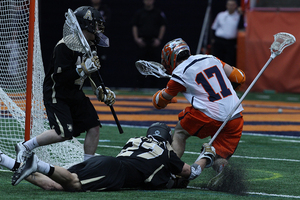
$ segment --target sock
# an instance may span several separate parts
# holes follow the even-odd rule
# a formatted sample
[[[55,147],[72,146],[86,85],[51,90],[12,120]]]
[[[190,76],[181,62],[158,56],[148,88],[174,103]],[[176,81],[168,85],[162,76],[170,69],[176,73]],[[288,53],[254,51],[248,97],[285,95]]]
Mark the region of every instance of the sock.
[[[45,161],[38,160],[38,162],[37,171],[48,176],[51,176],[53,174],[54,170],[54,166],[49,164],[50,163],[43,162]]]
[[[23,143],[23,145],[27,147],[31,152],[34,148],[39,147],[39,144],[37,142],[36,137],[35,137],[31,139],[30,140]]]
[[[90,158],[94,156],[95,155],[88,154],[84,154],[84,161],[89,159]]]
[[[13,159],[2,153],[0,153],[0,165],[1,165],[11,170],[14,170],[20,166],[20,163],[17,162]]]

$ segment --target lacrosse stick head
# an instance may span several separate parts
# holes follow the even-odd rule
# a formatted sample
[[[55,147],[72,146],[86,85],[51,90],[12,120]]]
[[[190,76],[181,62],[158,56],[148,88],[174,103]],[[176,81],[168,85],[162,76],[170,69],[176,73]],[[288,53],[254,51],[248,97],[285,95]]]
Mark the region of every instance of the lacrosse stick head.
[[[63,29],[63,39],[65,43],[68,48],[74,51],[77,51],[86,54],[90,54],[91,50],[89,45],[84,36],[81,29],[76,17],[74,13],[71,9],[68,9],[68,11],[65,15],[66,18]]]
[[[271,52],[271,57],[274,58],[282,53],[283,50],[287,47],[295,43],[296,39],[293,35],[288,33],[282,32],[281,32],[274,35],[274,41],[271,46],[270,48]]]
[[[166,69],[161,64],[156,62],[150,61],[138,60],[140,61],[136,61],[135,65],[137,69],[141,74],[146,76],[150,75],[154,76],[158,78],[169,78],[172,76],[167,74],[166,73]]]

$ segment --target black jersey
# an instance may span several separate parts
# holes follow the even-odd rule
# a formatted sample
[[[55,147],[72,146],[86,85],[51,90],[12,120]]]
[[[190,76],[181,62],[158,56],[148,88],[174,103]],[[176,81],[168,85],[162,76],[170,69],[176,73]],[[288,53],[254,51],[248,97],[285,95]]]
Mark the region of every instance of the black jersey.
[[[83,191],[93,191],[116,190],[123,188],[164,189],[165,189],[171,177],[171,173],[176,174],[181,173],[184,165],[184,163],[174,152],[168,142],[160,142],[150,136],[148,137],[130,138],[117,157],[103,156],[95,156],[68,169],[72,173],[76,173],[81,183]]]
[[[162,12],[158,9],[154,8],[151,10],[147,10],[143,8],[136,12],[133,18],[132,25],[138,27],[138,33],[139,37],[145,38],[148,39],[153,38],[157,38],[159,34],[160,27],[166,24],[166,20],[163,12]]]
[[[181,173],[184,165],[184,162],[180,160],[172,149],[171,145],[167,142],[160,142],[150,136],[148,137],[141,137],[133,138],[129,139],[125,146],[123,147],[122,151],[118,154],[117,158],[121,160],[127,166],[129,176],[126,177],[125,182],[123,187],[129,187],[133,185],[139,184],[140,187],[159,188],[164,188],[170,179],[171,174],[177,174]],[[136,174],[142,177],[132,177]]]
[[[52,58],[49,66],[45,68],[45,76],[43,88],[44,102],[47,103],[56,103],[57,99],[60,99],[67,102],[81,101],[85,96],[82,90],[79,90],[80,86],[79,79],[80,78],[76,70],[76,64],[81,64],[82,55],[78,52],[73,51],[68,48],[62,39],[57,44],[54,49]]]

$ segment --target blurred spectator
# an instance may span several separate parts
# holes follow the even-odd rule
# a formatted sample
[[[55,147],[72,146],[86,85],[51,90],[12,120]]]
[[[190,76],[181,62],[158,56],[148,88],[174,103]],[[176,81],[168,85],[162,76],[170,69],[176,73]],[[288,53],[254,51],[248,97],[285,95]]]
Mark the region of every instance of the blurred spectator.
[[[104,19],[105,21],[104,26],[105,24],[105,33],[104,33],[109,39],[110,35],[110,29],[111,15],[111,11],[109,7],[101,0],[91,0],[91,6],[98,10]],[[110,77],[110,73],[112,73],[112,72],[111,68],[109,68],[107,60],[108,51],[111,49],[107,48],[102,48],[98,46],[96,46],[97,48],[97,54],[99,58],[100,62],[103,67],[100,70],[102,76],[104,80],[104,82],[108,82],[105,79],[108,77]],[[89,85],[89,82],[87,81],[86,80],[85,85]]]
[[[236,65],[236,53],[237,35],[238,29],[243,29],[243,18],[237,10],[237,4],[236,0],[227,0],[226,6],[227,10],[219,13],[215,19],[212,26],[213,34],[212,44],[213,46],[212,50],[212,54],[228,64],[234,66]]]
[[[107,27],[109,25],[111,17],[111,11],[109,7],[105,4],[102,3],[102,0],[91,0],[91,3],[94,8],[98,10],[103,17],[105,21],[105,26]]]
[[[134,15],[132,25],[133,23],[132,31],[134,39],[138,47],[138,59],[152,61],[160,62],[161,42],[165,33],[166,27],[166,19],[164,13],[159,9],[154,6],[154,0],[143,0],[144,7],[138,10]],[[143,77],[138,74],[138,79],[140,87],[158,87],[154,84],[158,81],[149,81],[152,79],[147,77],[148,81]]]

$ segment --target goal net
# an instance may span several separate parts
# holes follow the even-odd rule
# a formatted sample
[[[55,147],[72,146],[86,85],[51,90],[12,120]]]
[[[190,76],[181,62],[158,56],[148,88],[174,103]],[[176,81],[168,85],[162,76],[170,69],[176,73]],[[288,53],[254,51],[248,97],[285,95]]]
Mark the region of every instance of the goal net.
[[[24,140],[26,122],[30,128],[27,134],[30,134],[30,138],[36,136],[49,129],[49,125],[43,103],[42,87],[44,76],[44,71],[41,53],[38,20],[38,0],[1,0],[0,5],[0,96],[0,149],[6,154],[14,158],[16,154],[14,148],[14,144]],[[83,145],[75,139],[73,140],[37,148],[34,150],[40,159],[55,165],[67,166],[83,161]],[[33,43],[28,42],[30,30],[34,29]],[[27,64],[27,58],[32,56],[33,60],[32,66]],[[31,105],[26,110],[26,99],[31,98]],[[31,112],[30,119],[25,121],[26,112]],[[32,84],[30,84],[30,73],[29,67],[32,67]],[[34,23],[28,18],[34,11]],[[28,52],[30,45],[33,45],[33,52]],[[26,96],[27,90],[32,90],[31,95]]]

